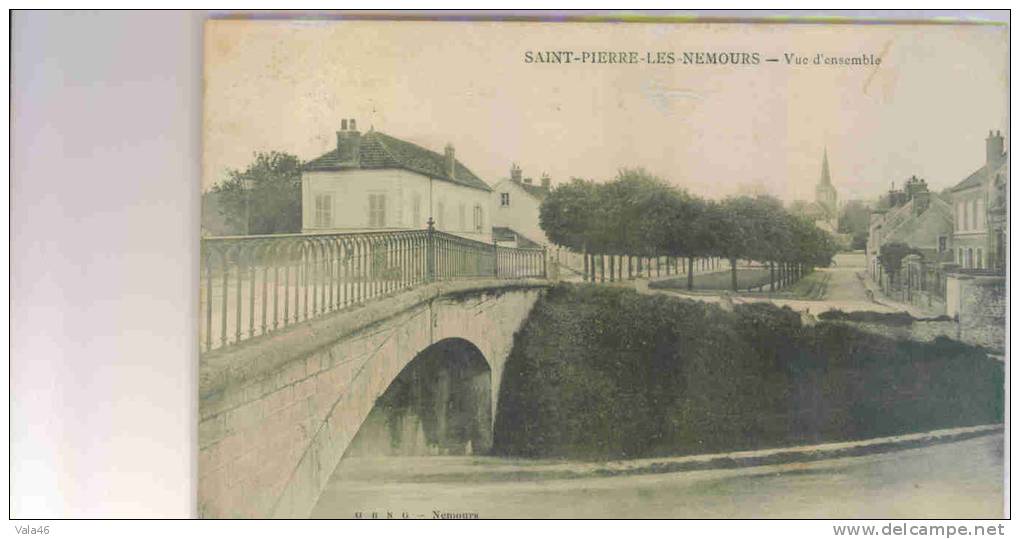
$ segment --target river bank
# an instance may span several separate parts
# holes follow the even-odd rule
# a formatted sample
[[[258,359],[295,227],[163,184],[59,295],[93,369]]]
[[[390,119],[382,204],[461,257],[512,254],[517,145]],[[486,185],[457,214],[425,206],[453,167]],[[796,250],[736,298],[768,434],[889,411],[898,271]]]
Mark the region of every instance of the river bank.
[[[606,464],[488,457],[429,457],[377,459],[345,459],[335,472],[313,512],[312,518],[374,518],[437,518],[436,514],[457,515],[472,514],[480,518],[1001,518],[1003,514],[1003,435],[991,426],[992,431],[952,442],[950,436],[926,446],[856,456],[832,455],[811,461],[741,467],[610,475],[596,473]],[[524,471],[530,475],[526,480],[514,476]]]

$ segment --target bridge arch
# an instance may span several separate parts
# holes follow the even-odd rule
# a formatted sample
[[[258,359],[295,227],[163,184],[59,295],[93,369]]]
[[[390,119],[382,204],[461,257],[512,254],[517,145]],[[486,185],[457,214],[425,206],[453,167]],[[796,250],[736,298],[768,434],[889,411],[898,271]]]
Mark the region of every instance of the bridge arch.
[[[476,344],[462,338],[446,338],[430,345],[414,356],[375,401],[375,405],[359,427],[343,457],[380,456],[464,455],[487,452],[492,446],[492,426],[494,421],[492,371],[490,364]]]

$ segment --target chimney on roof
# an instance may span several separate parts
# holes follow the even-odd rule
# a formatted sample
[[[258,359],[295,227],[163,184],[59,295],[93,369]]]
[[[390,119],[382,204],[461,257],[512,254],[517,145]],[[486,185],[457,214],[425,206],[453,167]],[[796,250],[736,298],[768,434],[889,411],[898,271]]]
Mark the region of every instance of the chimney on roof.
[[[904,189],[909,200],[919,193],[929,191],[925,180],[917,178],[916,175],[912,175],[904,184]]]
[[[359,133],[353,118],[349,119],[345,118],[340,121],[340,130],[336,132],[336,150],[337,158],[341,164],[347,165],[351,165],[356,167],[361,165],[361,133]]]
[[[522,179],[522,171],[520,167],[515,163],[513,163],[511,168],[511,172],[510,177],[513,182],[521,183]]]
[[[445,148],[445,171],[450,180],[455,179],[456,175],[456,167],[455,150],[452,144],[448,143]]]
[[[930,205],[930,199],[931,193],[926,190],[914,193],[913,200],[913,212],[915,216],[919,216],[927,210]]]
[[[550,190],[551,180],[547,173],[543,173],[540,180],[541,184],[541,187],[546,190]]]
[[[906,203],[908,199],[906,191],[903,189],[899,190],[895,189],[895,182],[892,182],[888,195],[888,203],[890,208],[894,208]]]
[[[904,183],[904,201],[911,201],[913,213],[916,216],[920,215],[927,210],[930,204],[930,193],[926,181],[913,175]]]
[[[1004,149],[1004,140],[999,131],[993,133],[990,129],[988,137],[986,140],[986,164],[990,166],[996,165],[1001,162]]]

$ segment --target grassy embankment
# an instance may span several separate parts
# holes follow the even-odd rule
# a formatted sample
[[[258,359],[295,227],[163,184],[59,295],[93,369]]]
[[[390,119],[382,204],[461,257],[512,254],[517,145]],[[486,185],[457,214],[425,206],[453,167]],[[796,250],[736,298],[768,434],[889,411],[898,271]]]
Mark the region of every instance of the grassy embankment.
[[[737,268],[738,294],[755,297],[764,296],[793,299],[822,299],[827,291],[830,274],[826,272],[812,272],[785,288],[769,292],[770,271],[766,268]],[[721,291],[731,291],[731,270],[695,275],[692,293],[717,293]],[[687,277],[683,275],[677,277],[650,282],[649,287],[655,289],[668,289],[687,291]]]
[[[601,459],[691,454],[872,438],[933,429],[1001,422],[1003,417],[1003,366],[976,348],[943,338],[926,343],[886,338],[831,321],[803,327],[798,313],[766,303],[739,305],[731,312],[706,303],[669,297],[640,295],[630,290],[581,285],[561,285],[551,289],[537,305],[517,336],[503,379],[495,428],[495,452],[501,455]]]

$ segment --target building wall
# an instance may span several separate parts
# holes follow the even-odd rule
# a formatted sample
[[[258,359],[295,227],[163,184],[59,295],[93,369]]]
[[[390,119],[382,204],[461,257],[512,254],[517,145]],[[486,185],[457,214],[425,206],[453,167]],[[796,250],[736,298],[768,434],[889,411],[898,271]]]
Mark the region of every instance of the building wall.
[[[493,226],[508,227],[530,239],[541,244],[548,245],[549,241],[539,223],[540,201],[532,196],[510,179],[505,179],[495,186],[491,195],[491,204],[493,215]],[[510,206],[501,206],[501,193],[510,193]]]
[[[1004,349],[1005,335],[1006,290],[1004,276],[986,275],[971,275],[960,273],[950,273],[946,279],[946,315],[959,318],[959,340],[988,347],[1000,351]]]
[[[886,241],[891,242],[900,242],[919,249],[928,249],[937,251],[939,246],[938,238],[950,235],[953,230],[948,216],[933,208],[930,208],[920,215],[903,222],[890,234]]]
[[[987,186],[983,185],[974,187],[953,193],[952,199],[953,217],[953,232],[952,245],[955,262],[965,268],[989,268],[989,255],[992,246],[989,241],[989,235],[987,214],[988,200]],[[982,256],[978,256],[979,249]]]
[[[492,222],[490,192],[464,187],[444,181],[438,181],[432,180],[432,209],[437,229],[492,244]],[[481,231],[477,230],[474,220],[474,210],[477,206],[482,212]]]
[[[430,216],[435,219],[437,229],[491,244],[490,199],[489,192],[457,185],[443,180],[433,180],[421,174],[399,169],[366,170],[353,169],[340,171],[307,171],[302,174],[302,228],[303,232],[358,231],[385,229],[424,229]],[[372,226],[370,195],[383,195],[385,226]],[[317,195],[329,195],[329,223],[317,222]],[[481,211],[481,231],[477,230],[474,220],[474,209],[477,205]],[[464,220],[459,219],[463,207]]]

